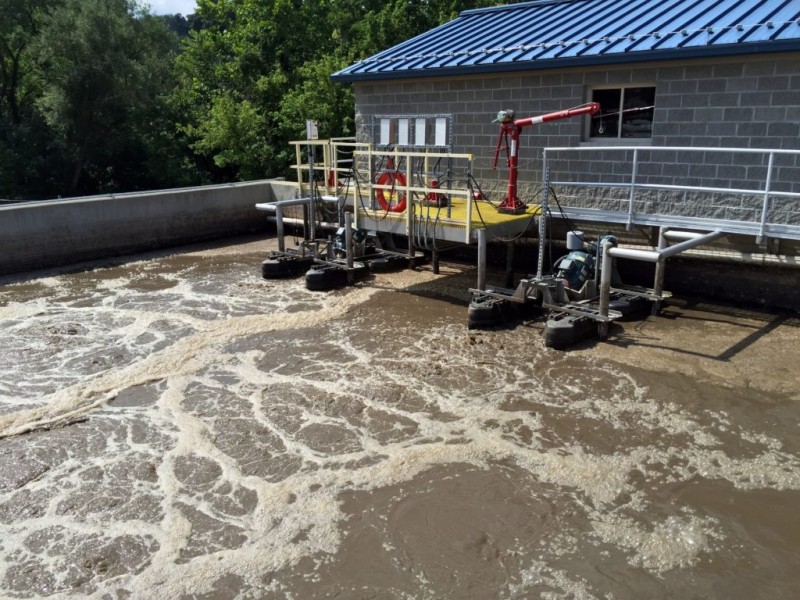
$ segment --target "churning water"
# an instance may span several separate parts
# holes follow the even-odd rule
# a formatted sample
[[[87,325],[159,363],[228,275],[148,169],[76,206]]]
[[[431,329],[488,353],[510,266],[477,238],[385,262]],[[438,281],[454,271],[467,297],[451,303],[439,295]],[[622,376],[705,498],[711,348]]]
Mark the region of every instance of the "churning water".
[[[266,282],[258,274],[267,243],[259,242],[151,258],[128,264],[7,284],[0,291],[0,597],[226,599],[295,598],[477,598],[789,598],[800,588],[800,377],[796,363],[800,347],[796,320],[675,304],[660,317],[625,325],[611,341],[564,353],[543,348],[540,323],[487,332],[466,331],[466,291],[475,279],[470,266],[444,265],[440,277],[423,270],[383,275],[347,290],[323,294],[305,291],[302,280]]]

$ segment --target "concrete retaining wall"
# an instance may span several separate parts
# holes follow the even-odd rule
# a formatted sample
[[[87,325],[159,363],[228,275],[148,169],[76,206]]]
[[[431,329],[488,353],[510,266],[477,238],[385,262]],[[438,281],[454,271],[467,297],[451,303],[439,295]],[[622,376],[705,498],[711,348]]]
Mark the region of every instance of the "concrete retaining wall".
[[[255,204],[293,197],[296,186],[280,181],[262,180],[252,182],[104,196],[96,196],[0,206],[0,274],[9,274],[66,265],[85,261],[179,245],[256,231],[266,227],[265,214],[255,209]]]

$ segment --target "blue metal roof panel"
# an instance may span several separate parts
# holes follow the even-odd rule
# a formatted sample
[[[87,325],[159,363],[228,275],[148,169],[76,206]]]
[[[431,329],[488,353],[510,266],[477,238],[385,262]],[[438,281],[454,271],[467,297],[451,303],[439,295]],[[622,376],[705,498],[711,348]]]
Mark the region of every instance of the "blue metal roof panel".
[[[401,77],[461,74],[625,62],[791,50],[800,50],[800,0],[723,0],[712,2],[701,0],[539,0],[510,5],[465,11],[456,19],[335,73],[332,78],[342,81],[375,80]]]

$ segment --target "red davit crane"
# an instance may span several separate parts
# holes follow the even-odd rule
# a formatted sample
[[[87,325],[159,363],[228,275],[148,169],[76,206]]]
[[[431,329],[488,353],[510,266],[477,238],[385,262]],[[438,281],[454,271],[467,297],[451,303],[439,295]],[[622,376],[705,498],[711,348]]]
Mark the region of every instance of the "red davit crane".
[[[499,112],[495,121],[499,121],[502,125],[497,144],[493,168],[496,168],[501,146],[505,139],[505,142],[509,172],[507,192],[505,199],[499,206],[498,210],[505,213],[518,214],[525,212],[526,206],[517,195],[519,140],[522,129],[531,125],[568,118],[585,114],[596,114],[600,109],[599,103],[593,102],[578,107],[523,119],[514,120],[515,114],[513,110],[503,110]],[[510,149],[508,141],[509,134],[511,138]]]

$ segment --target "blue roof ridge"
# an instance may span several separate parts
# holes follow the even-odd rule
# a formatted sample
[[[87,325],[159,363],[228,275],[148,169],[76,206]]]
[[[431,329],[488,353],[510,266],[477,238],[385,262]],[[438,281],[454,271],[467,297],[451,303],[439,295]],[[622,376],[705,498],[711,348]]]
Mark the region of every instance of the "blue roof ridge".
[[[508,4],[504,5],[465,10],[459,13],[459,16],[465,16],[490,12],[498,12],[538,6],[564,4],[574,2],[601,1],[603,0],[532,0],[525,2],[520,2],[513,4]]]
[[[758,27],[776,28],[791,24],[800,25],[800,18],[783,21],[773,21],[769,20],[757,23],[738,23],[725,26],[708,26],[692,29],[683,28],[672,31],[656,31],[641,33],[631,33],[618,36],[604,36],[596,38],[584,38],[572,40],[561,40],[553,42],[542,42],[530,44],[522,44],[506,47],[483,48],[478,50],[459,50],[442,52],[422,53],[387,56],[375,56],[356,61],[356,64],[382,63],[399,61],[433,59],[457,56],[470,56],[478,54],[488,54],[537,49],[545,49],[562,46],[569,46],[581,44],[614,43],[626,40],[634,41],[650,37],[660,38],[660,37],[680,34],[687,36],[704,32],[715,34],[728,30],[742,30]],[[511,6],[546,4],[579,1],[595,1],[593,0],[537,0],[537,1],[491,8],[507,8]],[[474,9],[484,11],[488,9]]]

